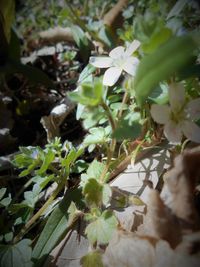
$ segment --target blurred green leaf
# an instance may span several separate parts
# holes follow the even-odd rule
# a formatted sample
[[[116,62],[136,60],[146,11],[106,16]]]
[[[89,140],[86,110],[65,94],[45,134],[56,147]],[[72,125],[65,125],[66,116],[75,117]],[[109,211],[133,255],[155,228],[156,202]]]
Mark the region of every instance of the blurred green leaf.
[[[94,221],[89,224],[86,228],[85,232],[89,241],[93,244],[95,244],[97,241],[97,244],[107,244],[110,240],[111,239],[113,234],[117,227],[118,223],[117,219],[116,218],[111,211],[107,210],[103,212],[100,217],[99,217]]]
[[[97,106],[101,102],[103,93],[103,87],[101,79],[94,79],[94,81],[92,82],[85,82],[80,85],[82,86],[79,86],[77,91],[72,92],[68,94],[72,101],[78,102],[79,103],[83,105],[90,106]]]
[[[15,12],[15,1],[13,0],[1,0],[0,3],[0,16],[2,17],[3,27],[4,33],[6,37],[8,44],[10,41],[10,37],[11,27],[14,20]]]
[[[72,211],[73,207],[70,207],[72,201],[81,207],[83,205],[81,201],[82,197],[81,195],[81,191],[77,189],[69,189],[66,194],[62,201],[59,203],[58,207],[54,209],[47,222],[33,250],[33,255],[32,257],[35,263],[34,267],[41,267],[51,251],[64,237],[70,229],[70,225],[72,221],[78,218],[76,213],[71,216],[70,215]]]
[[[154,103],[156,103],[160,105],[166,104],[167,103],[169,98],[168,95],[168,88],[167,84],[163,83],[161,83],[153,90],[148,98],[150,100]]]
[[[94,65],[88,64],[87,65],[82,71],[80,74],[78,81],[78,83],[88,82],[87,81],[88,77],[90,77],[92,73],[95,73],[93,72],[97,69],[93,66]]]
[[[32,66],[26,65],[21,64],[19,61],[9,58],[7,61],[5,66],[1,67],[0,68],[0,74],[2,73],[7,74],[18,73],[22,73],[31,83],[36,84],[43,84],[47,86],[48,87],[53,87],[54,85],[53,83],[47,75],[42,71]]]
[[[124,141],[122,140],[126,139],[130,139],[132,140],[137,138],[141,133],[141,124],[137,121],[130,122],[128,119],[122,118],[119,122],[116,129],[113,134],[114,135],[112,136],[118,140]]]
[[[106,133],[105,128],[101,127],[97,127],[89,129],[89,133],[85,138],[83,142],[83,144],[87,146],[91,144],[100,144],[104,143],[108,141],[108,137]]]
[[[179,15],[179,13],[183,10],[184,6],[189,2],[186,0],[178,0],[170,11],[168,15],[167,16],[167,20],[172,17],[175,16]]]
[[[71,28],[71,32],[72,30],[73,37],[76,43],[79,48],[81,57],[85,63],[86,62],[87,62],[89,58],[91,49],[91,43],[84,32],[83,31],[80,27],[76,25],[72,25]]]
[[[1,188],[0,191],[0,201],[2,199],[5,194],[7,189],[5,188]]]
[[[142,44],[142,50],[146,53],[151,53],[155,51],[159,46],[167,41],[172,35],[172,34],[171,30],[165,27],[162,27],[160,31],[155,33],[150,39],[147,43]]]
[[[111,196],[112,196],[112,192],[111,188],[109,184],[105,184],[103,185],[102,194],[102,201],[105,207],[107,204],[109,204]]]
[[[135,79],[135,88],[136,98],[139,105],[142,105],[146,99],[158,84],[159,82],[169,78],[171,75],[187,66],[187,64],[191,61],[192,55],[196,46],[194,39],[189,35],[185,36],[179,37],[174,37],[171,39],[164,45],[150,55],[144,57],[139,64]]]
[[[100,177],[103,179],[103,182],[107,182],[106,181],[108,174],[105,175],[105,177],[101,177],[101,175],[103,171],[105,168],[105,164],[100,162],[99,163],[96,159],[91,162],[89,166],[86,173],[82,174],[81,175],[81,186],[84,187],[88,180],[88,179],[93,178],[97,180],[98,182]]]
[[[86,202],[88,206],[101,206],[102,202],[102,194],[103,188],[102,184],[99,183],[96,179],[92,178],[88,179],[85,185],[83,190],[83,194],[85,197]]]
[[[97,251],[92,251],[94,252],[89,252],[89,253],[82,257],[80,262],[82,266],[83,267],[104,267],[104,266],[102,262],[101,254]]]
[[[14,245],[0,245],[0,266],[3,267],[32,267],[33,265],[33,263],[31,261],[32,250],[31,247],[31,240],[27,239],[23,239],[18,243]]]
[[[55,155],[53,150],[48,149],[44,156],[44,159],[41,167],[40,168],[37,172],[38,175],[41,175],[45,173],[48,168],[55,158]]]

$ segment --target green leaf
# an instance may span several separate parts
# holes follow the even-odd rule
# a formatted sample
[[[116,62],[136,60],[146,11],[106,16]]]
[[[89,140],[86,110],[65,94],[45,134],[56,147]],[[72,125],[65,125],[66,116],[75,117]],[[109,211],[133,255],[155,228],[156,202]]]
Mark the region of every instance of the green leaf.
[[[1,0],[0,3],[0,15],[3,19],[3,27],[4,33],[6,37],[8,44],[10,40],[10,35],[12,23],[13,23],[15,14],[15,1],[11,0]]]
[[[105,206],[109,204],[112,194],[112,192],[111,188],[109,184],[105,184],[103,185],[102,194],[102,201],[104,205]]]
[[[73,37],[76,43],[79,48],[80,53],[82,58],[84,62],[87,62],[89,58],[91,49],[91,44],[89,40],[86,35],[80,27],[76,25],[72,25],[71,28],[71,32],[72,30]]]
[[[174,37],[171,39],[164,45],[150,55],[144,57],[139,64],[135,79],[135,88],[136,98],[139,105],[142,105],[146,99],[157,85],[161,81],[167,79],[176,72],[182,69],[187,66],[187,64],[191,61],[192,55],[196,46],[194,39],[189,35],[185,36],[179,37]]]
[[[128,119],[122,118],[119,122],[117,127],[112,136],[118,140],[124,141],[122,140],[127,139],[132,139],[132,140],[137,138],[141,133],[141,124],[137,121],[130,122]]]
[[[44,160],[41,167],[37,172],[38,175],[43,175],[41,174],[45,173],[49,166],[53,161],[55,159],[55,155],[53,150],[48,149],[47,153],[45,155]]]
[[[103,212],[100,217],[99,217],[94,221],[87,226],[85,232],[89,241],[93,244],[97,243],[98,244],[107,244],[110,240],[111,239],[113,234],[117,227],[118,223],[117,219],[116,218],[111,211],[106,210],[106,211]]]
[[[148,43],[146,43],[142,44],[142,50],[146,53],[151,53],[155,51],[160,45],[164,43],[172,36],[172,32],[169,28],[163,27],[160,31],[154,34],[150,39]]]
[[[89,131],[90,135],[89,133],[85,138],[83,142],[83,144],[87,146],[91,144],[100,144],[104,143],[108,141],[108,138],[106,134],[105,128],[101,127],[94,127],[96,128],[91,128]]]
[[[172,17],[175,16],[179,15],[179,13],[183,10],[184,6],[189,2],[186,0],[178,0],[170,11],[168,15],[167,16],[167,20]]]
[[[40,70],[35,67],[27,65],[22,64],[17,60],[16,60],[9,58],[5,66],[1,67],[0,69],[0,73],[12,74],[13,73],[21,73],[33,84],[35,85],[39,84],[37,83],[42,84],[48,87],[53,87],[54,85],[52,81],[50,79],[44,72]]]
[[[102,258],[101,254],[97,251],[92,251],[94,252],[89,252],[89,253],[82,257],[80,262],[82,266],[83,267],[104,267],[103,263],[102,262]]]
[[[31,261],[31,256],[32,252],[31,245],[31,240],[25,239],[23,239],[18,243],[14,245],[0,245],[0,266],[3,267],[32,267],[33,265],[33,263]]]
[[[10,204],[12,200],[10,196],[7,197],[0,200],[0,207],[6,207]]]
[[[0,201],[2,199],[5,194],[7,189],[5,188],[1,188],[0,191]]]
[[[34,183],[38,184],[41,189],[41,190],[45,188],[48,183],[52,181],[55,177],[54,174],[50,174],[52,175],[47,175],[43,177],[42,176],[38,176],[38,175],[33,177],[32,180]]]
[[[109,26],[105,25],[102,25],[102,26],[98,32],[98,35],[100,39],[105,43],[108,48],[114,48],[116,44],[116,39],[114,35],[113,34],[112,30]]]
[[[14,29],[11,29],[11,37],[8,49],[9,57],[10,58],[14,60],[20,60],[20,41],[18,36],[17,35],[17,34]]]
[[[97,179],[97,180],[99,179],[101,175],[103,170],[104,170],[105,166],[103,163],[96,161],[98,160],[92,160],[94,161],[90,164],[88,169],[87,172],[88,177]]]
[[[79,103],[83,105],[90,106],[96,106],[101,102],[103,91],[103,87],[101,79],[94,79],[94,81],[92,82],[85,82],[81,84],[82,85],[78,87],[78,90],[73,92],[69,93],[68,94],[72,101],[78,102]]]
[[[167,103],[169,98],[168,95],[168,88],[167,84],[163,83],[160,83],[159,86],[156,87],[152,92],[148,98],[150,100],[157,104],[162,105]]]
[[[88,76],[90,79],[92,72],[93,74],[96,69],[93,65],[89,64],[87,64],[87,65],[82,71],[80,74],[78,81],[78,83],[88,82]]]
[[[85,197],[86,202],[88,206],[101,206],[102,202],[102,194],[103,188],[102,184],[99,183],[96,179],[92,178],[88,179],[85,185],[83,190],[83,194]]]
[[[97,161],[98,160],[93,160],[92,164],[91,162],[87,170],[87,173],[81,174],[81,182],[80,184],[83,189],[86,184],[88,180],[88,179],[93,178],[97,180],[98,182],[100,178],[103,171],[105,167],[106,166],[102,163]],[[102,177],[103,181],[104,182],[105,182],[108,176],[108,174],[106,174],[105,177]]]
[[[69,216],[70,212],[69,208],[72,201],[81,207],[83,205],[81,201],[82,197],[81,195],[81,191],[77,189],[71,189],[66,191],[66,195],[60,203],[58,207],[53,211],[48,220],[34,248],[33,253],[33,258],[35,262],[34,267],[38,267],[43,266],[44,261],[52,250],[63,238],[70,229],[70,223],[78,218],[76,213],[74,216]],[[73,209],[73,206],[70,207]]]

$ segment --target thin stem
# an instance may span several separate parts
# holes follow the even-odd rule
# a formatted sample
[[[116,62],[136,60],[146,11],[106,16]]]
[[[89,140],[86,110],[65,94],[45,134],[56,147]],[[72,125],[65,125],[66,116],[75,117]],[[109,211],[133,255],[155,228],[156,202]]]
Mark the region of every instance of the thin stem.
[[[118,119],[122,117],[123,111],[123,107],[127,102],[129,98],[129,94],[128,94],[127,90],[126,90],[123,97],[121,107],[117,115]]]
[[[63,184],[59,184],[56,189],[45,203],[39,210],[26,224],[22,229],[18,235],[14,238],[14,243],[17,243],[24,235],[27,231],[35,222],[44,212],[53,201],[61,190],[62,190],[64,185]]]
[[[112,127],[112,128],[113,133],[116,128],[116,124],[114,120],[113,116],[110,110],[110,109],[106,103],[102,101],[101,105],[106,113],[108,117],[111,127]]]

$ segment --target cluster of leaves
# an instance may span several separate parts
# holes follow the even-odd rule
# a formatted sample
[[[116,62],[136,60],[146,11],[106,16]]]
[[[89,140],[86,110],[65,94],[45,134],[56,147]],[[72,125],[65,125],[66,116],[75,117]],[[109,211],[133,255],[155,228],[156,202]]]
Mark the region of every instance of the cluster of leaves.
[[[81,73],[77,85],[77,89],[69,94],[70,98],[77,103],[76,118],[82,121],[87,134],[84,138],[81,146],[74,146],[67,141],[62,144],[58,138],[44,147],[21,147],[13,162],[17,170],[22,170],[19,174],[19,179],[24,179],[28,181],[14,199],[5,187],[0,190],[0,207],[3,211],[0,223],[2,227],[8,218],[12,222],[2,228],[1,232],[0,261],[2,266],[12,266],[11,261],[18,260],[17,265],[22,266],[43,266],[46,257],[58,243],[74,226],[79,217],[83,217],[87,223],[85,233],[94,250],[80,260],[83,266],[102,266],[101,256],[98,250],[99,246],[107,244],[118,225],[117,219],[109,208],[112,195],[112,190],[109,184],[110,174],[118,162],[118,158],[123,159],[130,150],[128,144],[139,137],[144,142],[155,137],[155,130],[148,107],[153,103],[164,104],[168,103],[168,93],[169,81],[184,81],[188,99],[199,97],[199,84],[195,82],[198,75],[199,65],[197,65],[199,38],[196,32],[190,32],[190,28],[183,28],[188,32],[180,37],[187,15],[184,11],[193,7],[185,1],[180,1],[167,5],[165,1],[145,0],[140,0],[133,8],[125,10],[123,14],[125,21],[124,25],[118,32],[120,39],[129,43],[134,39],[139,40],[141,44],[137,53],[140,62],[135,77],[122,78],[116,85],[109,87],[103,86],[102,77],[88,61],[91,50],[92,39],[102,41],[107,48],[113,47],[114,41],[105,25],[101,22],[95,24],[97,14],[93,9],[94,19],[88,22],[81,19],[78,12],[67,2],[68,9],[62,11],[63,21],[66,17],[72,28],[73,35],[86,66]],[[6,56],[4,64],[10,64],[11,56],[8,48],[11,41],[6,33],[7,26],[0,20],[1,25],[4,29],[4,35]],[[43,220],[42,230],[36,242],[32,243],[32,237],[31,228]],[[44,200],[45,190],[51,186],[56,185],[48,199],[40,206]],[[92,162],[86,161],[84,155],[91,152],[97,157]],[[84,11],[90,15],[89,7],[85,4]],[[178,19],[177,23],[173,23],[173,19]],[[164,3],[162,11],[159,7]],[[24,199],[20,196],[24,191]],[[90,35],[89,39],[86,31]]]

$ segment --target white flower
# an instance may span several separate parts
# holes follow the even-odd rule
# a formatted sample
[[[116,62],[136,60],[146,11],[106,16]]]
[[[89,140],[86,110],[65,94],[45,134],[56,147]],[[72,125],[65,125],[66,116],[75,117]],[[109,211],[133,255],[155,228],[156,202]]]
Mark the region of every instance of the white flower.
[[[200,118],[200,98],[193,100],[186,104],[185,97],[185,93],[184,88],[182,84],[176,84],[174,83],[169,86],[169,102],[170,106],[166,105],[160,106],[162,105],[153,104],[151,108],[151,114],[153,118],[157,123],[164,124],[164,133],[167,139],[173,143],[180,143],[182,138],[183,134],[190,140],[195,142],[200,143],[200,128],[192,121]]]
[[[129,47],[125,50],[125,48],[121,46],[119,46],[115,48],[109,53],[109,57],[90,57],[90,64],[91,64],[96,67],[101,68],[108,68],[105,73],[103,79],[103,84],[108,86],[112,86],[116,83],[120,76],[122,72],[123,71],[124,71],[133,76],[135,75],[136,69],[139,62],[137,58],[132,56],[133,52],[140,46],[140,42],[136,40],[131,43]]]

